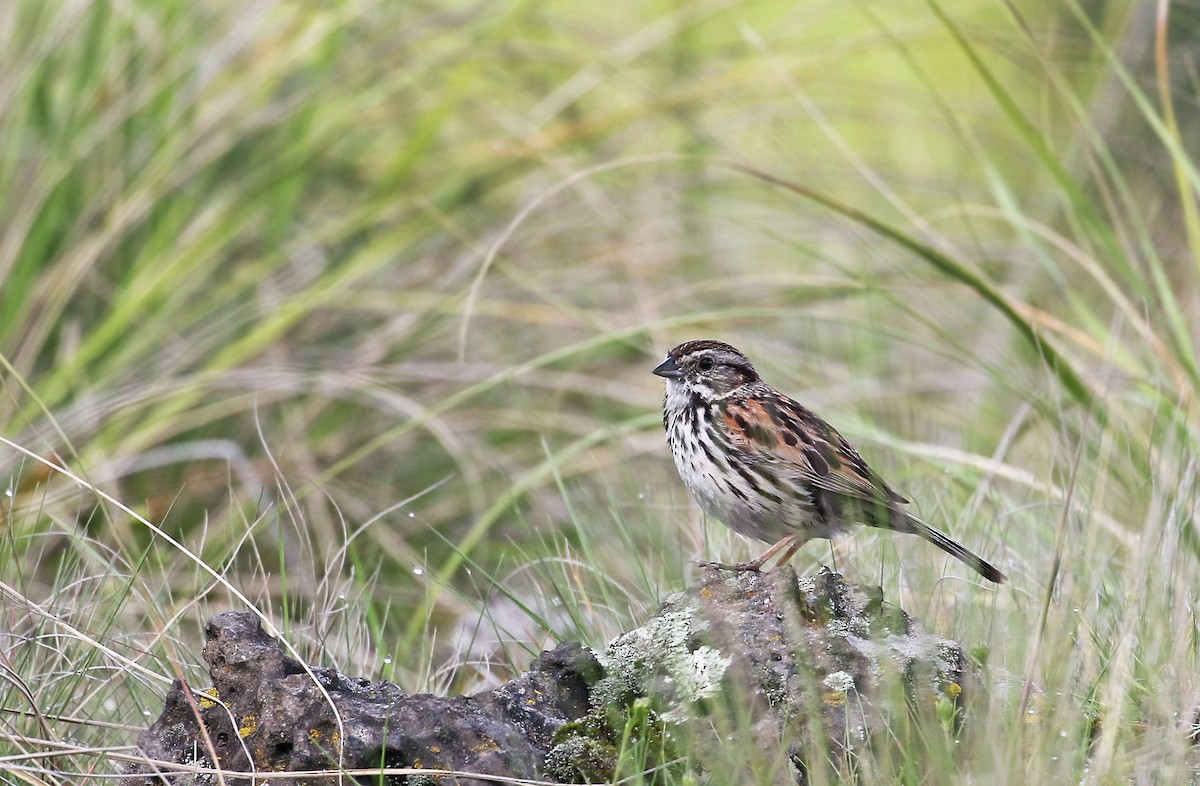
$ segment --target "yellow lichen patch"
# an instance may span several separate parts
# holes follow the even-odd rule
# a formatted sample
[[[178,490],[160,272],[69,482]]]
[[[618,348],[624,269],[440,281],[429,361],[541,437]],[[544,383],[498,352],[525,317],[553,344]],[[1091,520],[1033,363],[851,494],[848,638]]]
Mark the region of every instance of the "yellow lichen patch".
[[[476,753],[491,752],[496,751],[500,749],[499,745],[493,740],[489,738],[485,738],[480,741],[480,743],[472,747],[472,752]]]
[[[211,688],[198,696],[198,703],[201,709],[208,709],[214,707],[217,703],[215,699],[219,696],[217,689]]]
[[[840,706],[846,703],[846,693],[843,691],[827,691],[822,694],[822,699],[825,704],[829,706]]]
[[[313,744],[320,744],[322,735],[318,729],[311,729],[308,734],[309,741]]]
[[[703,587],[700,591],[700,595],[704,600],[710,600],[713,596],[712,591],[707,587]]]
[[[435,745],[430,745],[429,750],[433,753],[440,753],[441,751],[440,747]]]
[[[242,723],[238,730],[238,733],[241,738],[245,738],[251,735],[257,729],[258,719],[253,715],[248,715],[243,718]]]

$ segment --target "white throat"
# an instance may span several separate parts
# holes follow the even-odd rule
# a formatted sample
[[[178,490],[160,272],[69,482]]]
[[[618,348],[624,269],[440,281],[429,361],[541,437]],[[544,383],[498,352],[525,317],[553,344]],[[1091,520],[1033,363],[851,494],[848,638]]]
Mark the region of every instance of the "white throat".
[[[666,379],[666,385],[665,408],[671,411],[675,411],[689,406],[691,401],[691,393],[689,388],[682,380],[676,379]]]
[[[746,386],[740,386],[724,393],[718,393],[703,381],[692,382],[690,386],[680,379],[666,379],[665,408],[672,410],[690,406],[694,395],[698,395],[701,400],[710,404],[732,397],[739,393]]]

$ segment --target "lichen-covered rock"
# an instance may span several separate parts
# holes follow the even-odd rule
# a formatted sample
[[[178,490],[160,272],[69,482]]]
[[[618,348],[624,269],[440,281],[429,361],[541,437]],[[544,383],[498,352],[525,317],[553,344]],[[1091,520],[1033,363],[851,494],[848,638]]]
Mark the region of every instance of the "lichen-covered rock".
[[[680,776],[688,768],[714,783],[751,780],[743,770],[720,774],[736,754],[767,773],[754,782],[805,783],[816,765],[851,773],[871,753],[892,748],[901,758],[922,756],[919,748],[933,737],[922,718],[953,733],[963,719],[963,705],[978,679],[956,643],[928,633],[901,610],[883,603],[881,590],[848,585],[829,570],[801,579],[787,566],[766,574],[707,571],[701,583],[669,598],[646,624],[615,639],[599,657],[573,643],[542,654],[527,673],[493,691],[453,698],[406,694],[392,684],[348,677],[330,669],[307,669],[284,653],[250,613],[225,613],[211,619],[204,653],[214,687],[200,695],[177,683],[166,698],[163,714],[138,740],[143,751],[154,760],[242,771],[277,771],[397,768],[453,770],[477,776],[397,776],[394,783],[484,784],[489,775],[571,782],[607,782],[641,769]],[[147,764],[128,771],[125,786],[210,781],[202,775],[162,774]],[[336,774],[295,783],[337,783]]]
[[[204,653],[213,683],[208,697],[192,692],[196,711],[188,699],[188,689],[177,681],[167,696],[162,716],[139,737],[139,747],[152,759],[243,771],[341,770],[379,767],[437,769],[530,778],[537,777],[557,728],[589,711],[589,687],[602,673],[592,654],[577,644],[564,644],[538,658],[531,670],[494,692],[453,698],[406,694],[393,684],[347,677],[331,669],[308,670],[284,654],[278,642],[266,634],[253,614],[231,612],[218,615],[209,622]],[[150,766],[131,769],[123,782],[128,786],[163,782]],[[297,780],[304,784],[338,783],[336,773],[326,778]],[[466,777],[439,782],[480,785],[490,781]],[[195,780],[187,775],[171,778],[176,784]]]
[[[650,717],[665,725],[703,729],[717,707],[737,706],[743,727],[752,730],[756,748],[785,748],[792,780],[803,782],[813,759],[826,759],[841,767],[863,752],[877,735],[908,724],[897,719],[922,713],[944,725],[960,723],[966,687],[976,679],[958,644],[927,632],[904,612],[883,602],[880,590],[849,585],[829,570],[801,579],[786,565],[770,574],[706,571],[701,583],[669,598],[645,625],[615,639],[599,658],[607,674],[592,691],[593,714],[560,728],[550,760],[557,764],[553,775],[596,776],[595,768],[606,743],[620,733],[624,718],[613,714],[612,706],[629,706],[638,696],[648,700]],[[725,756],[722,741],[701,739],[691,744],[697,767],[706,768],[705,758]],[[571,751],[586,752],[589,770],[561,765]]]

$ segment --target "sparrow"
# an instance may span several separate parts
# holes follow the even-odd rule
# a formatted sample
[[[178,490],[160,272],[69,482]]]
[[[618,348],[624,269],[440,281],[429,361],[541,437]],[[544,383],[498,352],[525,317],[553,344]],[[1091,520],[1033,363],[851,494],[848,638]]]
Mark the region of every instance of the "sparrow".
[[[715,340],[692,340],[676,346],[652,372],[667,381],[662,421],[678,472],[702,510],[743,535],[773,544],[754,560],[736,564],[702,563],[719,569],[756,572],[778,554],[778,564],[786,563],[808,539],[829,538],[857,524],[919,535],[972,568],[990,582],[1001,583],[1007,578],[999,569],[903,508],[909,502],[889,486],[838,431],[810,410],[764,383],[747,357],[731,345]]]

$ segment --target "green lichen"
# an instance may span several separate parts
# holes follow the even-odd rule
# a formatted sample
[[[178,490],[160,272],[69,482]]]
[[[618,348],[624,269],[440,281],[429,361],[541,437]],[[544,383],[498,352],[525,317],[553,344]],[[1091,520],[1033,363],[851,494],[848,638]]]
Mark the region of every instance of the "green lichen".
[[[556,743],[545,759],[545,774],[556,781],[567,783],[591,783],[611,781],[616,768],[619,752],[607,727],[597,727],[597,710],[588,715],[561,728],[554,738]]]
[[[655,783],[677,774],[682,760],[671,739],[667,723],[651,709],[648,699],[638,699],[628,704],[597,707],[583,717],[561,727],[553,737],[554,745],[545,761],[545,773],[556,781],[572,783],[608,783],[635,772],[656,772],[648,782]]]
[[[632,696],[651,696],[656,708],[668,722],[684,720],[695,702],[715,696],[720,691],[722,679],[732,660],[713,647],[697,643],[697,635],[706,625],[697,618],[695,605],[665,609],[646,625],[614,640],[599,657],[607,675],[594,687],[593,700],[597,706],[627,703]]]

